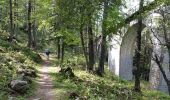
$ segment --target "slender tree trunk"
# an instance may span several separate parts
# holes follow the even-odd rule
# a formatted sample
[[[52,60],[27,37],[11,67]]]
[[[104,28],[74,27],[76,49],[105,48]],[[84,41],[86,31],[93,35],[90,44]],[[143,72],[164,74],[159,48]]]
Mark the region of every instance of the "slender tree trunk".
[[[0,24],[2,21],[2,7],[0,9]],[[0,5],[1,7],[2,5],[0,3]]]
[[[170,46],[168,49],[169,61],[169,72],[170,70]]]
[[[83,25],[81,25],[80,28],[80,38],[83,51],[86,63],[86,70],[88,65],[88,60],[85,46],[83,34]]]
[[[168,45],[168,49],[169,61],[169,73],[170,71],[170,47]],[[169,95],[170,95],[170,80],[167,78],[168,79],[167,83]],[[164,77],[164,79],[165,79],[165,78]]]
[[[163,11],[162,10],[161,14],[163,18],[163,24],[162,24],[164,36],[165,44],[168,50],[169,62],[169,67],[168,65],[169,68],[169,72],[170,70],[170,41],[168,37],[169,37],[168,34],[167,29],[165,25],[166,25],[166,21],[167,21],[165,17],[165,12]],[[166,82],[167,83],[169,95],[170,95],[170,81],[167,76],[163,68],[162,69],[162,65],[158,59],[157,57],[156,60],[156,61],[159,67]]]
[[[33,38],[32,44],[33,48],[36,48],[37,46],[36,34],[37,32],[35,19],[33,23],[33,27],[32,40]]]
[[[62,45],[61,58],[61,63],[65,62],[64,61],[64,51],[65,47],[64,38],[62,44]]]
[[[14,15],[14,23],[13,27],[14,31],[14,35],[16,33],[17,25],[16,26],[17,14],[17,0],[14,0],[14,10],[15,8]]]
[[[88,61],[87,59],[88,62],[89,60],[88,53],[89,55],[88,47],[89,49],[88,42],[88,27],[86,26],[84,31],[82,31],[86,34],[83,34],[84,36],[85,48],[87,56]],[[87,69],[88,71],[89,61],[88,63]]]
[[[134,91],[139,92],[141,92],[140,82],[141,72],[141,67],[140,63],[141,59],[141,40],[142,26],[142,19],[140,18],[138,19],[138,23],[137,38],[137,45],[136,60],[137,61],[136,65],[135,80]],[[143,9],[143,4],[144,0],[141,0],[140,3],[139,7],[140,6],[139,8],[140,10]]]
[[[33,26],[32,39],[33,40],[32,43],[33,48],[35,48],[36,50],[37,44],[36,35],[37,31],[36,26],[36,20],[34,19],[33,23],[32,27]],[[33,11],[34,13],[35,11],[35,3],[36,5],[35,1],[36,0],[32,1],[34,2]]]
[[[93,37],[94,39],[93,29],[93,25],[92,21],[93,15],[93,11],[91,11],[93,10],[89,11],[87,15],[88,15],[88,23],[87,27],[88,31],[87,29],[88,33],[88,62],[89,60],[88,64],[89,62],[88,67],[88,71],[91,72],[93,71],[94,65],[94,55],[95,57],[94,52],[94,41]],[[89,1],[91,0],[87,0],[89,6],[92,7],[92,3]]]
[[[89,59],[88,70],[89,72],[93,71],[94,63],[94,49],[93,45],[94,47],[93,38],[92,25],[91,19],[89,19],[90,21],[89,20],[88,31],[88,35],[89,41],[88,45],[89,49],[88,47],[89,51],[88,49],[89,55]]]
[[[14,20],[14,24],[13,31],[14,29],[14,34],[16,37],[18,30],[18,0],[14,0],[14,5],[15,9],[14,14],[14,18],[15,22]]]
[[[103,20],[102,24],[102,28],[101,43],[101,47],[100,45],[101,49],[99,50],[101,50],[99,58],[98,73],[101,77],[104,72],[104,66],[105,58],[106,54],[105,56],[106,52],[106,26],[105,22],[108,14],[107,12],[108,6],[108,2],[106,1],[105,0],[104,5]]]
[[[163,18],[163,24],[162,24],[164,36],[165,42],[165,44],[168,50],[169,55],[169,59],[170,57],[170,40],[168,38],[168,33],[165,25],[166,25],[165,15],[163,11],[162,10],[161,14]],[[169,72],[170,70],[170,59],[169,60]]]
[[[106,46],[106,36],[104,35],[102,35],[102,39],[101,46],[100,45],[101,49],[99,61],[98,71],[98,75],[102,76],[104,72],[104,64],[105,60]]]
[[[60,48],[61,50],[60,43],[60,36],[58,39],[58,43],[57,41],[58,45],[58,61],[60,58]]]
[[[13,29],[13,12],[12,8],[13,10],[12,4],[12,0],[9,0],[10,8],[10,34],[9,41],[12,42],[13,36],[13,32],[14,34]]]
[[[135,83],[134,90],[138,92],[142,91],[141,90],[140,83],[141,69],[140,66],[141,68],[140,64],[141,56],[141,52],[140,54],[141,50],[141,39],[142,25],[142,20],[139,20],[138,24],[137,39],[137,45],[136,60],[136,67],[137,69],[135,73]]]
[[[32,29],[32,24],[31,19],[31,15],[32,9],[31,11],[32,7],[32,0],[29,0],[28,3],[28,47],[30,47],[31,49],[32,45],[32,31],[31,33]]]
[[[158,60],[157,63],[162,74],[166,82],[168,87],[168,92],[170,96],[170,82],[167,76],[166,75],[166,74],[162,66]]]
[[[170,82],[163,68],[160,60],[159,60],[157,55],[155,53],[155,60],[164,78],[166,83],[167,83],[169,95],[170,95]]]

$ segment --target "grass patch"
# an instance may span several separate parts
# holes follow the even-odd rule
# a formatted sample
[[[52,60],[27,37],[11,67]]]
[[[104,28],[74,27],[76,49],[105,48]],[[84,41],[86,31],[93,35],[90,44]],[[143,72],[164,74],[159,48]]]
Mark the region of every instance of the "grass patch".
[[[63,75],[59,73],[56,74],[56,73],[51,74],[53,77],[56,90],[59,95],[60,99],[66,99],[64,100],[72,99],[68,97],[70,97],[71,93],[76,93],[80,99],[95,100],[170,100],[170,96],[167,95],[163,93],[157,91],[153,91],[147,90],[147,89],[143,87],[149,84],[146,82],[142,82],[142,92],[141,94],[133,92],[132,90],[133,88],[133,82],[126,81],[119,78],[113,75],[112,74],[111,72],[107,71],[106,70],[107,73],[103,76],[105,77],[99,77],[95,75],[87,73],[88,72],[79,69],[75,69],[74,72],[76,77],[74,78],[68,78]],[[74,99],[76,98],[71,98]]]

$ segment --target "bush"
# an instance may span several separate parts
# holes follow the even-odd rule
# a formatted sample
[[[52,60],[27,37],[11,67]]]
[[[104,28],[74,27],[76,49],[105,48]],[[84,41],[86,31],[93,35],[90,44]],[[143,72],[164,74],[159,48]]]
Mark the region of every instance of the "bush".
[[[4,48],[0,46],[0,53],[5,53],[5,49]]]
[[[37,63],[42,63],[43,61],[40,55],[28,48],[23,48],[22,51],[22,53],[28,57],[32,60]]]
[[[10,33],[5,30],[0,29],[0,35],[1,33],[0,38],[4,40],[8,38],[10,35]]]
[[[16,77],[16,71],[14,70],[9,69],[9,67],[7,65],[3,64],[1,64],[0,67],[0,73],[1,71],[0,76],[0,90],[5,90],[3,91],[8,90],[8,85],[12,80],[12,79]]]

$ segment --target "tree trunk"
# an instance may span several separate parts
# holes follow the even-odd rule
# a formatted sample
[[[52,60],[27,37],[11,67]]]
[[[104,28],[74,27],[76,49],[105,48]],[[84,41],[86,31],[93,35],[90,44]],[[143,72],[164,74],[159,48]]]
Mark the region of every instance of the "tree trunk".
[[[61,63],[65,62],[64,61],[64,51],[65,47],[64,38],[62,44],[62,45],[61,58]]]
[[[162,11],[161,14],[163,18],[163,24],[162,22],[163,32],[164,36],[163,37],[165,41],[165,45],[168,51],[169,61],[169,67],[168,65],[169,68],[169,72],[170,70],[170,42],[168,34],[169,34],[166,27],[166,24],[168,20],[166,20],[166,16],[164,11]],[[165,71],[164,71],[163,67],[161,63],[163,62],[159,61],[158,56],[155,55],[156,60],[156,64],[157,63],[160,70],[163,76],[166,83],[167,83],[169,95],[170,95],[170,81],[167,76]]]
[[[81,25],[80,28],[80,38],[83,51],[86,63],[86,70],[88,65],[88,60],[87,56],[86,51],[84,40],[83,33],[83,25]]]
[[[57,41],[58,45],[58,61],[60,58],[60,48],[61,50],[60,45],[60,37],[58,37],[58,43]]]
[[[102,24],[102,28],[101,43],[101,47],[100,45],[101,49],[100,47],[101,52],[99,52],[100,54],[99,58],[100,56],[99,60],[98,73],[101,77],[104,72],[104,64],[105,60],[106,48],[106,26],[105,22],[108,14],[107,12],[108,6],[108,2],[106,1],[105,0],[104,5],[103,20]]]
[[[89,60],[88,69],[89,72],[93,71],[94,61],[94,50],[93,46],[94,42],[93,44],[93,39],[92,26],[91,19],[89,19],[90,21],[89,20],[88,31],[88,35],[89,41],[88,45],[89,49],[88,47],[89,51],[88,49],[89,56]]]
[[[30,47],[31,49],[32,45],[32,31],[31,33],[32,28],[31,17],[31,12],[32,4],[32,0],[29,0],[28,3],[28,47]]]
[[[163,76],[166,83],[167,83],[169,95],[170,95],[170,82],[163,68],[160,60],[159,60],[157,55],[155,53],[155,60]]]
[[[32,27],[33,26],[32,39],[32,45],[35,50],[37,46],[36,34],[37,32],[36,25],[36,20],[34,19],[33,23]],[[32,1],[34,2],[33,11],[34,13],[35,11],[35,3],[36,5],[35,1],[36,0]]]
[[[15,19],[14,24],[14,28],[13,26],[14,32],[15,37],[18,33],[19,28],[18,27],[18,16],[19,18],[18,11],[19,7],[18,2],[18,0],[14,0],[14,5],[15,9],[14,14],[14,21]]]
[[[32,44],[33,48],[35,48],[36,50],[37,45],[36,34],[37,32],[35,19],[33,23],[33,27],[32,40],[33,38]]]
[[[166,26],[166,21],[167,21],[165,17],[165,14],[162,10],[161,14],[163,18],[163,24],[162,22],[163,31],[165,42],[165,44],[168,50],[169,58],[170,58],[170,40],[168,38],[168,34],[165,24]],[[170,70],[170,59],[169,60],[169,72]]]
[[[170,70],[170,46],[168,49],[169,61],[169,72]]]
[[[142,25],[142,19],[140,18],[138,19],[138,23],[137,38],[137,46],[136,59],[136,63],[137,61],[136,65],[135,80],[135,82],[134,91],[139,92],[141,92],[140,82],[141,72],[141,67],[140,63],[141,59],[141,39]],[[143,4],[144,0],[141,0],[140,3],[139,7],[140,6],[139,8],[140,10],[143,9]]]
[[[169,96],[170,94],[170,80],[167,84],[168,88]]]
[[[135,83],[134,90],[138,92],[141,91],[140,84],[140,80],[141,70],[140,66],[141,54],[141,37],[142,27],[141,29],[142,25],[142,20],[139,20],[138,25],[137,40],[137,45],[136,60],[136,66],[135,79]]]
[[[165,42],[166,46],[168,50],[169,60],[169,72],[170,70],[170,46],[167,32],[165,24],[166,24],[166,22],[164,12],[162,12],[163,14],[162,13],[163,19],[163,23],[162,27],[163,25],[163,30]],[[158,61],[157,63],[158,65],[160,69],[167,84],[168,88],[169,96],[170,94],[170,80],[167,78],[166,74],[161,65]],[[160,64],[158,64],[158,63],[159,63]]]
[[[101,49],[99,61],[98,71],[98,75],[103,76],[104,70],[105,54],[106,52],[106,37],[103,33],[102,37],[101,48]]]
[[[2,21],[2,6],[0,9],[0,24]],[[0,4],[0,6],[1,6],[1,5]]]
[[[10,8],[10,34],[9,41],[12,42],[13,38],[13,12],[12,8],[13,10],[12,5],[12,0],[9,0]]]

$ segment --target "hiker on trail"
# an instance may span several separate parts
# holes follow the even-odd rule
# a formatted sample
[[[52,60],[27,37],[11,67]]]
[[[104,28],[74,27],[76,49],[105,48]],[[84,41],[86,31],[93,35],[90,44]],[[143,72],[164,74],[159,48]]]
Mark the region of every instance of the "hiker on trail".
[[[50,50],[49,49],[45,49],[45,53],[47,57],[47,60],[49,60]]]

